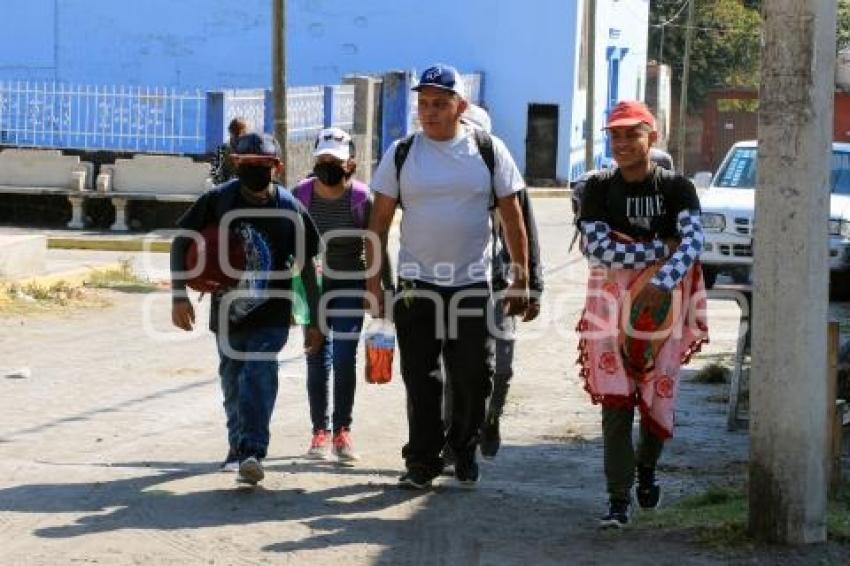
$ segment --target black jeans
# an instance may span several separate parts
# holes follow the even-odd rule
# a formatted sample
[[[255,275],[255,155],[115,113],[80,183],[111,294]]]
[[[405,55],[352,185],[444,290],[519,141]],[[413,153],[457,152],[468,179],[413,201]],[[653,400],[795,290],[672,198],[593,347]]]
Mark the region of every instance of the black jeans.
[[[636,465],[654,469],[662,452],[664,441],[650,432],[641,421],[637,451],[633,445],[633,433],[634,409],[616,408],[602,408],[602,423],[604,443],[604,468],[610,500],[627,501],[634,483]]]
[[[434,474],[441,472],[443,463],[439,453],[447,442],[459,459],[473,458],[478,440],[478,432],[484,417],[486,400],[492,387],[493,365],[493,341],[488,330],[487,315],[491,298],[487,284],[447,288],[416,281],[402,280],[392,307],[400,351],[402,376],[407,390],[408,402],[409,441],[402,452],[408,469],[419,468]],[[442,414],[443,387],[440,369],[441,354],[446,367],[452,391],[451,421],[445,434]]]

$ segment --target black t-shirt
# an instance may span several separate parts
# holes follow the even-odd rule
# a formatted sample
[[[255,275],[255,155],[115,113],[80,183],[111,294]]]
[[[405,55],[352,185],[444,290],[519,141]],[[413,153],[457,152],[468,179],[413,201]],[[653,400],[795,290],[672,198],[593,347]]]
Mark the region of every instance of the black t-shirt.
[[[237,181],[204,194],[177,223],[183,229],[199,230],[206,225],[217,223],[226,212],[237,211],[229,224],[238,234],[246,249],[246,269],[236,288],[239,293],[230,303],[227,314],[231,331],[247,327],[289,326],[291,304],[287,297],[273,297],[275,291],[290,291],[292,278],[281,278],[281,273],[269,275],[269,271],[285,271],[290,267],[298,245],[303,241],[305,258],[312,258],[318,253],[321,243],[319,234],[306,209],[283,188],[278,188],[278,197],[263,205],[250,204],[240,195]],[[225,293],[213,293],[210,317],[210,329],[217,332],[221,326],[219,311]],[[262,216],[263,212],[274,208],[297,213],[299,221],[294,223],[290,216]]]
[[[678,235],[677,215],[683,210],[700,210],[700,203],[694,186],[686,177],[669,172],[653,165],[648,176],[641,182],[627,182],[618,170],[602,172],[588,179],[582,198],[579,221],[601,221],[607,223],[611,230],[619,232],[637,240],[643,241],[658,238],[670,238]]]

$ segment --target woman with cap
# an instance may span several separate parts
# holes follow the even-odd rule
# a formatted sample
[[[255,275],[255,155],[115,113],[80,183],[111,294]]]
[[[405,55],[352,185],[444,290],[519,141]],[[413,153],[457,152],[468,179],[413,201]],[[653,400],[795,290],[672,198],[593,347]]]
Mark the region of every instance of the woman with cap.
[[[321,260],[322,290],[319,313],[319,325],[325,336],[322,346],[317,353],[307,355],[307,386],[312,426],[312,434],[307,456],[314,459],[326,459],[330,450],[342,463],[357,460],[351,441],[352,416],[356,384],[356,353],[363,322],[366,270],[363,234],[358,231],[365,231],[371,208],[371,196],[368,186],[353,178],[356,168],[354,142],[348,133],[338,128],[329,128],[320,131],[314,146],[314,167],[311,175],[295,187],[293,194],[308,210],[325,242],[325,251]],[[333,411],[329,418],[329,391],[331,370],[333,374]]]

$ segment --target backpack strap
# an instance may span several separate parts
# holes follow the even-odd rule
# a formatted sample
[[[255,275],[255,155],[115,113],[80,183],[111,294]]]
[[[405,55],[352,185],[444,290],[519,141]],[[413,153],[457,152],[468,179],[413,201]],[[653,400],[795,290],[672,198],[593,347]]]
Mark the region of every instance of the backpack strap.
[[[401,194],[401,180],[400,182],[402,168],[410,152],[416,134],[414,133],[400,140],[396,146],[394,157],[394,162],[396,169],[396,178],[399,189],[397,203],[399,207],[403,208]]]
[[[303,204],[305,208],[309,210],[312,200],[314,184],[314,177],[308,177],[299,182],[293,190],[293,196]]]
[[[492,136],[483,129],[473,128],[473,135],[478,148],[479,152],[489,171],[491,179],[491,189],[495,199],[495,153]]]
[[[490,176],[491,195],[489,209],[494,210],[497,205],[496,201],[495,180],[495,153],[492,136],[484,130],[479,128],[473,128],[473,134],[479,153],[488,169]]]
[[[357,228],[366,228],[366,207],[370,194],[369,186],[364,183],[355,179],[356,180],[352,180],[350,203],[352,217]]]

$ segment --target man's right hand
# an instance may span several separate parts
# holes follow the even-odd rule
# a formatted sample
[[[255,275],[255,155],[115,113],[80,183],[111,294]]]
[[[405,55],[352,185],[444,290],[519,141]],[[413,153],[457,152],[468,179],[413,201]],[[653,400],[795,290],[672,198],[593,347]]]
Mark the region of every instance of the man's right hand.
[[[367,291],[366,304],[372,318],[374,319],[381,318],[385,318],[384,292],[380,280],[374,281],[370,279],[367,283]]]
[[[674,254],[677,250],[681,242],[680,238],[668,238],[663,240],[667,248],[667,256],[668,258]]]
[[[194,309],[189,299],[178,299],[173,301],[172,306],[172,323],[177,327],[186,331],[192,331],[195,320],[195,316]]]

